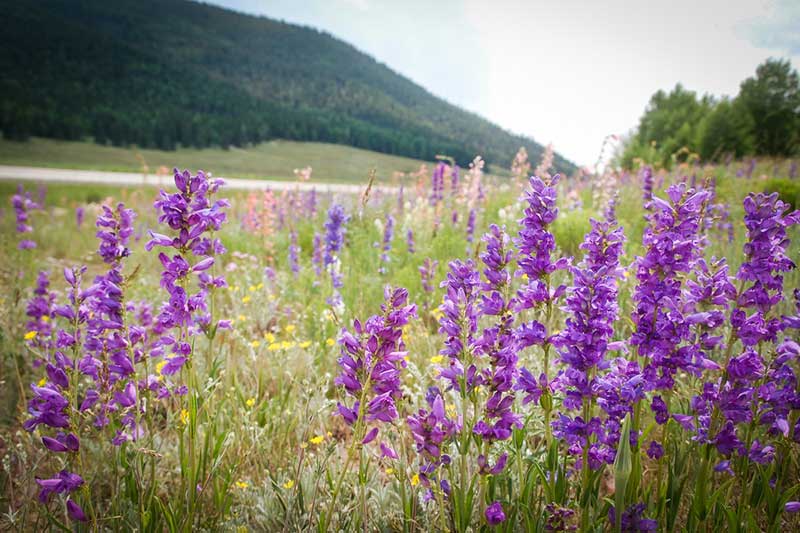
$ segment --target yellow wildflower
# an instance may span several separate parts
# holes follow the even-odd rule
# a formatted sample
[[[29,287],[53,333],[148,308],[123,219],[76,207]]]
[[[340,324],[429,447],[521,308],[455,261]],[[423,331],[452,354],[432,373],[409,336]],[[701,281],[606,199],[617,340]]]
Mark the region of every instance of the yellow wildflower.
[[[418,485],[420,480],[418,474],[414,474],[411,479],[411,483],[412,487],[414,487]]]
[[[242,297],[242,303],[249,303],[251,301],[251,297],[249,295]]]
[[[394,469],[392,468],[387,468],[386,467],[385,472],[388,475],[392,475],[394,473]]]
[[[294,325],[288,324],[290,325],[285,326],[285,328],[284,328],[286,333],[291,333],[296,330],[296,326]]]
[[[159,376],[161,376],[163,368],[167,365],[167,360],[163,360],[156,364],[156,371]]]
[[[249,290],[247,291],[254,292],[257,290],[255,286],[251,286],[247,289]]]
[[[248,408],[252,408],[255,404],[256,402],[255,398],[250,398],[246,400],[246,405]]]
[[[309,439],[310,444],[318,445],[323,442],[324,438],[325,437],[321,435],[317,435]]]
[[[42,387],[47,383],[47,379],[44,377],[42,378],[41,378],[37,384],[37,386]]]
[[[245,489],[249,487],[249,483],[242,481],[236,481],[235,484],[236,488],[241,489]]]
[[[286,349],[290,349],[296,346],[296,342],[292,341],[282,341],[281,344],[281,348]]]
[[[262,283],[260,283],[255,287],[260,290],[261,289],[263,289],[264,285],[263,281]]]
[[[259,341],[255,340],[251,342],[250,341],[250,346],[254,348],[255,348],[259,347],[261,343]]]
[[[443,317],[443,313],[440,309],[436,308],[438,309],[434,309],[431,313],[432,316],[437,320],[441,319]]]
[[[292,480],[287,480],[283,485],[284,488],[287,489],[291,489],[294,485],[294,481]]]
[[[271,351],[279,351],[281,348],[281,344],[276,342],[275,342],[268,344],[268,350]]]
[[[329,346],[334,346],[335,344],[335,340],[332,338],[328,338],[326,341],[326,345]]]
[[[275,335],[270,332],[266,332],[264,335],[264,339],[269,343],[274,343],[276,339]]]
[[[433,364],[439,364],[443,361],[444,357],[441,355],[436,355],[430,358],[430,362]]]
[[[48,315],[45,315],[41,317],[41,320],[46,323],[49,322],[50,318]]]
[[[24,336],[24,340],[31,340],[37,336],[38,332],[36,331],[28,331]]]
[[[186,409],[181,409],[180,416],[180,421],[182,425],[186,425],[188,423],[189,413]]]
[[[239,316],[238,314],[237,320],[242,321],[246,321],[247,319],[248,318],[244,315],[240,314]]]
[[[304,349],[307,348],[312,344],[311,341],[304,341],[300,343],[299,342],[299,347]]]

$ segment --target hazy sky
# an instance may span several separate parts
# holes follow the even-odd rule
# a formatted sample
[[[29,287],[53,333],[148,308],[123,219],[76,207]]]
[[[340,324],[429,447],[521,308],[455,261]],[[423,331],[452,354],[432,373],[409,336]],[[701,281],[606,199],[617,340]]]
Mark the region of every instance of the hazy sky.
[[[753,74],[757,65],[770,56],[791,58],[794,68],[800,67],[800,0],[672,0],[668,1],[518,0],[396,0],[212,0],[214,4],[322,29],[348,42],[450,102],[477,113],[514,132],[525,134],[544,144],[552,141],[557,151],[581,165],[593,165],[606,134],[625,134],[636,125],[652,93],[659,89],[671,89],[679,81],[688,89],[720,95],[736,95],[740,81]]]

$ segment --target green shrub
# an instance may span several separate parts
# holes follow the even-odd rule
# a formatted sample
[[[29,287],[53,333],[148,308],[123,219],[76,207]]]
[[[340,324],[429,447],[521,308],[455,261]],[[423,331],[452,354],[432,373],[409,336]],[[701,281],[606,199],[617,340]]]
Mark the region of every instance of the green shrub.
[[[771,193],[776,192],[782,201],[790,205],[792,210],[797,209],[800,204],[800,182],[788,179],[770,179],[766,184],[764,188],[764,192]]]

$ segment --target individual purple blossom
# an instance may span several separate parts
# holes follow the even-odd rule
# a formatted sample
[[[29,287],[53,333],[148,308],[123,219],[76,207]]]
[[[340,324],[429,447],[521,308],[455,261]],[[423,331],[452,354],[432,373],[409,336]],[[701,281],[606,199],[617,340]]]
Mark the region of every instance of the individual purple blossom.
[[[78,206],[75,210],[76,224],[79,229],[83,226],[83,224],[85,216],[85,208],[82,206]]]
[[[387,285],[384,291],[384,303],[381,307],[381,314],[372,316],[363,323],[357,319],[353,321],[353,333],[343,329],[340,335],[341,356],[338,360],[341,371],[334,383],[343,388],[346,396],[354,398],[352,408],[340,401],[337,405],[338,412],[348,425],[377,423],[364,439],[364,444],[377,437],[379,422],[390,423],[398,418],[396,402],[402,395],[400,384],[400,372],[405,366],[405,345],[402,338],[403,328],[416,313],[416,306],[407,304],[408,292],[401,288],[393,289]]]
[[[495,501],[486,508],[485,512],[485,516],[487,523],[491,526],[495,526],[500,524],[506,520],[506,516],[504,512],[501,504],[499,501]]]
[[[51,494],[68,494],[77,490],[84,485],[84,481],[82,477],[77,474],[62,469],[56,477],[48,479],[36,479],[36,483],[41,487],[39,494],[39,498],[40,502],[45,503],[48,501]]]
[[[87,518],[83,510],[74,500],[70,498],[66,501],[67,511],[68,515],[71,520],[75,521],[86,522]]]

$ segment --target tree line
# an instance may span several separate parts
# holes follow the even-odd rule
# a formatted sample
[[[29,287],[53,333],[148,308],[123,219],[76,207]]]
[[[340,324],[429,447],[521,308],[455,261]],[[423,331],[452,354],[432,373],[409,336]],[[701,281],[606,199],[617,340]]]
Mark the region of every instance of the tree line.
[[[705,161],[717,162],[726,158],[747,156],[790,157],[800,154],[800,77],[788,60],[770,58],[757,67],[755,74],[742,82],[737,96],[717,98],[708,94],[700,96],[678,84],[669,92],[659,90],[652,96],[636,130],[626,141],[619,157],[619,164],[629,169],[639,159],[666,167],[693,156]]]

